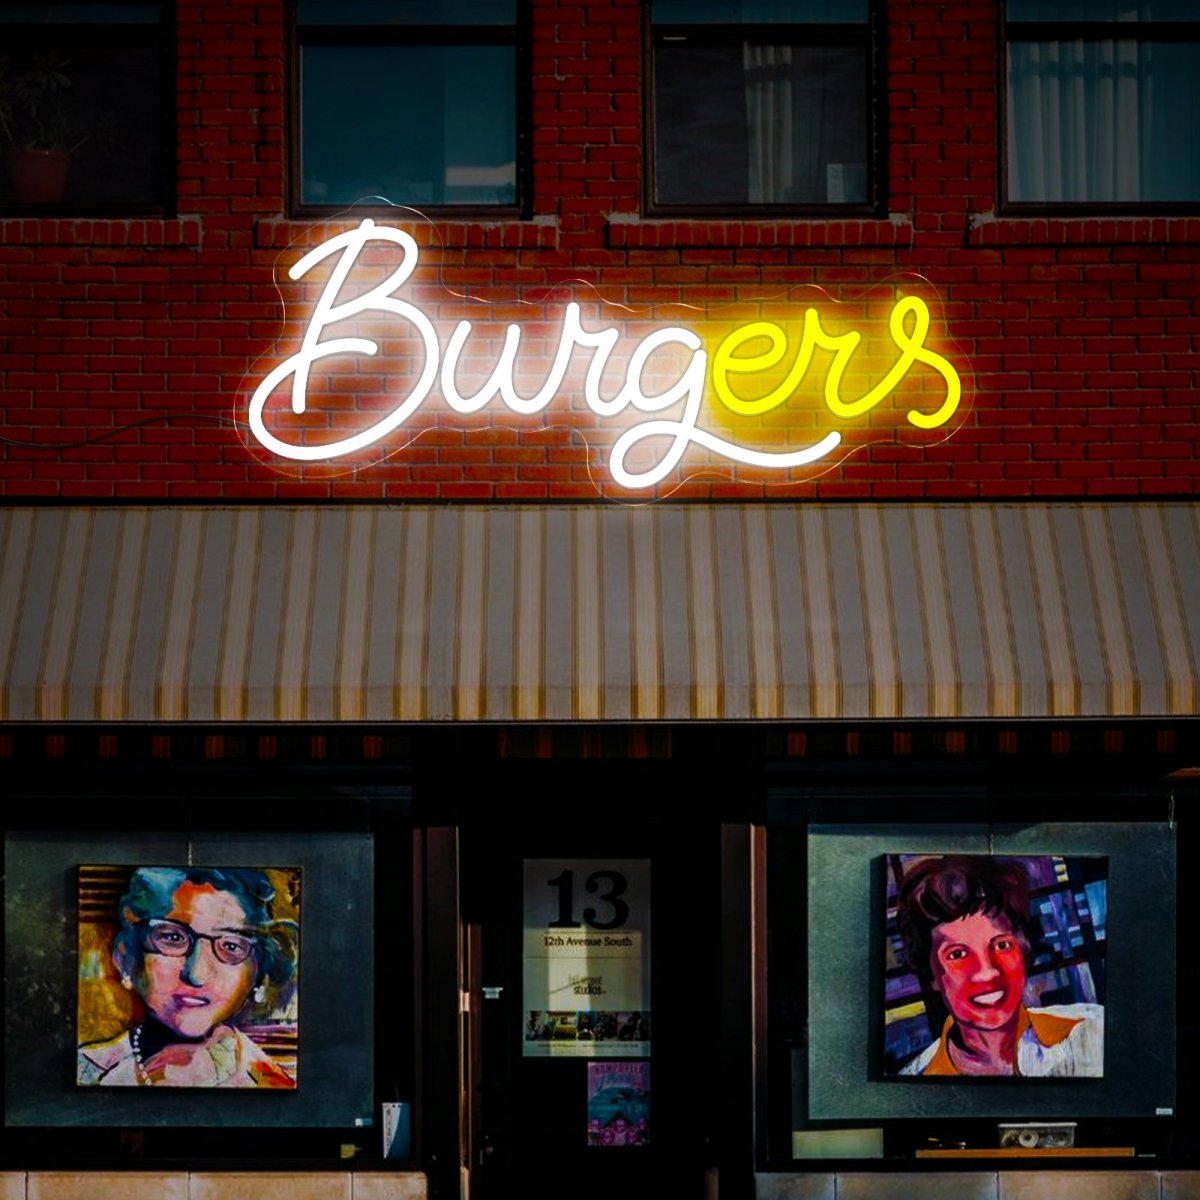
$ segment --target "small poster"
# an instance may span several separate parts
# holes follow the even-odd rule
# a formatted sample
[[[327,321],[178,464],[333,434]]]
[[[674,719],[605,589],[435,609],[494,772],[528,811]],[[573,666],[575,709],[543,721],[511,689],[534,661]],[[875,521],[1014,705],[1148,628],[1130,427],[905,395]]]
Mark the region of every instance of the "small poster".
[[[626,1057],[650,1054],[650,863],[646,860],[537,860],[525,862],[523,1055],[527,1057]]]
[[[408,1102],[383,1102],[382,1110],[383,1155],[385,1159],[407,1159],[411,1152],[411,1110]]]
[[[588,1107],[588,1146],[644,1146],[650,1143],[650,1064],[646,1062],[595,1061],[587,1063]]]

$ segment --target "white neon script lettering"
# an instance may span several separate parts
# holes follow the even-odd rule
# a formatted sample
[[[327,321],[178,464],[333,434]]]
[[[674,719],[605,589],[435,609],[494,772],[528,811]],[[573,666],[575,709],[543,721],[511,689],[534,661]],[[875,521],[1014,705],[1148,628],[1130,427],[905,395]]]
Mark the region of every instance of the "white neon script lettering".
[[[646,420],[625,430],[611,448],[609,466],[613,480],[624,489],[645,489],[665,479],[692,443],[729,460],[768,469],[787,469],[811,464],[829,455],[841,442],[841,434],[832,431],[812,445],[786,453],[757,451],[729,441],[698,427],[708,368],[707,356],[696,333],[680,326],[660,329],[643,338],[630,355],[623,385],[611,399],[601,395],[601,378],[619,338],[619,329],[584,330],[578,303],[568,303],[554,360],[543,386],[530,398],[518,394],[512,378],[522,335],[520,325],[509,325],[493,374],[470,396],[459,391],[457,369],[473,325],[468,320],[458,322],[442,355],[434,325],[416,305],[395,296],[416,269],[419,248],[409,233],[365,219],[358,228],[333,237],[299,259],[288,272],[297,281],[323,260],[340,253],[311,315],[299,351],[276,366],[260,383],[250,401],[249,420],[254,437],[268,450],[291,460],[316,461],[341,457],[369,447],[403,425],[424,403],[437,379],[446,405],[459,414],[477,413],[497,396],[510,411],[527,416],[543,411],[558,394],[576,349],[592,351],[582,390],[587,407],[599,417],[613,417],[629,408],[653,416],[683,403],[677,416]],[[389,314],[411,324],[424,346],[424,364],[418,379],[397,407],[369,428],[337,441],[316,444],[284,442],[267,429],[262,416],[270,397],[291,378],[291,411],[304,413],[311,366],[322,359],[345,355],[376,355],[380,345],[370,338],[350,336],[321,340],[326,328],[368,312]],[[947,382],[946,398],[935,414],[908,413],[908,420],[924,429],[946,423],[957,406],[961,390],[957,374],[945,359],[922,346],[929,324],[928,308],[917,297],[906,297],[893,310],[889,331],[902,356],[879,384],[858,401],[842,402],[837,390],[844,368],[861,335],[854,333],[829,338],[821,329],[814,309],[806,311],[803,343],[796,363],[781,386],[757,401],[738,400],[727,377],[770,368],[782,358],[786,340],[780,327],[757,321],[732,332],[717,349],[713,372],[716,395],[730,410],[752,416],[785,402],[803,377],[816,345],[838,355],[826,386],[826,405],[844,420],[866,411],[894,389],[916,360],[935,368]],[[392,242],[404,252],[398,268],[383,282],[340,304],[337,299],[362,249],[371,241]],[[691,354],[678,380],[656,395],[645,394],[643,376],[652,354],[673,345]],[[665,440],[667,449],[643,469],[628,469],[625,461],[634,447],[649,439]],[[746,357],[734,351],[756,336],[772,342],[767,354]],[[907,334],[903,322],[915,313],[913,334]]]

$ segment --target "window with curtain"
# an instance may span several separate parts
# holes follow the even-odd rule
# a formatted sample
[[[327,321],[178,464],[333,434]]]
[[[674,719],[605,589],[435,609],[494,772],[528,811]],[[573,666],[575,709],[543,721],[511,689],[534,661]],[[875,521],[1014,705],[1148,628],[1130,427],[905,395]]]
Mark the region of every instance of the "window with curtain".
[[[172,30],[159,0],[126,0],[120,3],[50,1],[41,3],[0,3],[0,206],[9,211],[55,211],[93,215],[163,212],[170,207],[174,164],[173,78],[169,68]]]
[[[298,69],[296,75],[292,194],[295,208],[309,212],[336,211],[356,203],[498,209],[520,205],[518,155],[518,0],[296,0]]]
[[[653,105],[649,207],[663,212],[747,208],[803,213],[870,209],[874,188],[871,19],[869,0],[651,0],[651,68]]]
[[[1008,0],[1006,7],[1006,197],[1009,207],[1041,205],[1109,206],[1174,205],[1200,202],[1200,4],[1195,0]]]

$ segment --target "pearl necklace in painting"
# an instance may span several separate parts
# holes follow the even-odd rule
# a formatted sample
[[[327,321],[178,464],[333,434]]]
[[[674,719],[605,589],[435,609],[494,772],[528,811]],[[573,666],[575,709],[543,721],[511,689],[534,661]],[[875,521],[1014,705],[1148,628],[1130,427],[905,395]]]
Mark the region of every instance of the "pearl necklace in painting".
[[[130,1041],[134,1063],[135,1077],[139,1085],[145,1085],[151,1082],[148,1074],[145,1069],[140,1041],[142,1029],[142,1024],[137,1024],[130,1032]]]

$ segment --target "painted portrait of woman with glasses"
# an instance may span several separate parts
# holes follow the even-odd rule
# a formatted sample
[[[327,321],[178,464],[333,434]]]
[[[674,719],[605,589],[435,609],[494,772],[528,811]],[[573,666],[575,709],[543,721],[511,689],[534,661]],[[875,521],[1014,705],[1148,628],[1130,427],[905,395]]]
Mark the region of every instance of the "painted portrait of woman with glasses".
[[[295,1066],[300,872],[296,869],[169,867],[108,868],[80,867],[80,940],[77,1083],[86,1086],[243,1087],[296,1088]],[[111,907],[104,913],[106,893],[110,904],[123,877],[128,881],[118,903],[115,935]]]

